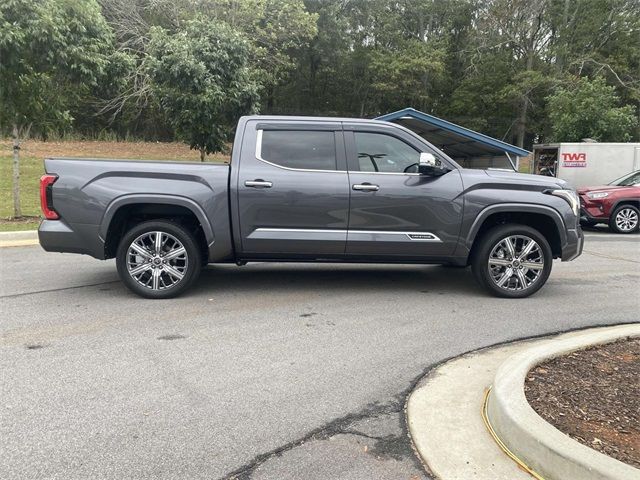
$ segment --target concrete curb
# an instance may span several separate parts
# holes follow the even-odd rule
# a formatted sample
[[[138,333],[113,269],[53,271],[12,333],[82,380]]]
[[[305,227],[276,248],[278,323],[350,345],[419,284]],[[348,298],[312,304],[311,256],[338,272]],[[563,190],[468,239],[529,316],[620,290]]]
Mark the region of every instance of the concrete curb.
[[[22,246],[35,245],[39,244],[38,235],[38,230],[29,230],[27,231],[22,231],[0,232],[0,247]]]
[[[640,480],[640,470],[583,445],[567,436],[540,417],[532,408],[525,397],[524,386],[526,376],[533,367],[550,358],[566,354],[593,345],[607,343],[621,338],[640,336],[640,324],[612,327],[566,339],[559,339],[526,349],[513,355],[500,365],[495,377],[488,403],[488,417],[497,435],[506,446],[526,464],[547,480],[557,480],[573,478],[584,480]]]

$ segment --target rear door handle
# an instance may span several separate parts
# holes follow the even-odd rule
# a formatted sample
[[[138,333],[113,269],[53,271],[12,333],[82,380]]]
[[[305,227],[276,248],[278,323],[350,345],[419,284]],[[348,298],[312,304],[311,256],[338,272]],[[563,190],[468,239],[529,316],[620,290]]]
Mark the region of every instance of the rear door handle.
[[[244,184],[246,187],[259,188],[271,188],[273,185],[273,183],[269,181],[265,181],[261,179],[255,179],[257,180],[249,181],[245,181]]]
[[[356,184],[352,185],[353,190],[364,191],[378,191],[380,186],[372,184],[368,183],[363,183],[365,184]]]

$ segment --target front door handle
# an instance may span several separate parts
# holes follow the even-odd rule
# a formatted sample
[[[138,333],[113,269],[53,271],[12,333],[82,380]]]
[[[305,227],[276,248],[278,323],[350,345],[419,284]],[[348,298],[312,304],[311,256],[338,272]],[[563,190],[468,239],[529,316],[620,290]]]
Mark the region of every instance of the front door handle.
[[[378,191],[380,186],[372,184],[368,183],[364,183],[362,184],[356,184],[352,185],[353,190],[362,191]]]
[[[249,181],[245,181],[244,184],[246,187],[259,188],[271,188],[273,185],[273,183],[269,181],[265,181],[261,179],[255,179],[257,180]]]

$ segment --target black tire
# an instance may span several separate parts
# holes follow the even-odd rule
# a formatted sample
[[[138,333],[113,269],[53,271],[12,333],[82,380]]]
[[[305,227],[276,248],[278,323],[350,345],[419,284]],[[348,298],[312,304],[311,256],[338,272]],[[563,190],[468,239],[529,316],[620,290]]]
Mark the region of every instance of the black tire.
[[[119,244],[116,257],[116,264],[119,277],[126,287],[140,296],[152,299],[165,299],[178,296],[188,288],[197,278],[200,272],[202,263],[202,256],[197,241],[189,231],[179,224],[165,220],[144,221],[133,227],[125,233]],[[155,232],[161,232],[160,239],[166,239],[166,243],[160,249],[161,254],[156,254],[155,247],[147,248],[145,256],[129,253],[129,249],[134,241],[143,242],[147,239],[155,240],[156,236]],[[130,261],[136,267],[142,268],[143,259],[147,259],[149,266],[143,270],[137,280],[130,272]],[[169,255],[173,252],[181,251],[181,246],[185,250],[178,258],[167,260],[163,259],[164,254]],[[176,249],[165,252],[169,243]],[[152,284],[145,287],[142,283],[147,279]],[[156,270],[160,272],[157,281],[153,278],[156,274]],[[178,274],[184,275],[179,279]],[[177,272],[173,277],[172,272]]]
[[[616,208],[610,218],[609,223],[609,228],[616,233],[627,234],[637,232],[640,226],[640,210],[635,206],[628,204],[623,204]],[[618,216],[624,214],[631,215],[631,221],[635,220],[635,225],[630,228],[625,228],[624,223],[620,225],[618,223]]]
[[[517,224],[507,224],[494,227],[484,233],[474,250],[472,261],[472,270],[477,282],[495,296],[507,298],[522,298],[527,297],[538,291],[546,282],[551,272],[553,257],[551,248],[545,237],[536,230],[528,226]],[[526,237],[536,242],[539,248],[537,250],[539,257],[542,261],[543,267],[539,270],[532,267],[532,271],[518,267],[529,281],[529,275],[537,275],[534,282],[522,289],[508,289],[510,284],[522,285],[522,282],[518,279],[517,270],[511,269],[515,273],[507,278],[507,287],[500,287],[494,279],[493,272],[489,265],[489,259],[492,251],[506,238],[515,236]],[[506,273],[511,267],[494,267],[497,272]],[[516,258],[517,262],[512,264],[518,265],[522,261]]]

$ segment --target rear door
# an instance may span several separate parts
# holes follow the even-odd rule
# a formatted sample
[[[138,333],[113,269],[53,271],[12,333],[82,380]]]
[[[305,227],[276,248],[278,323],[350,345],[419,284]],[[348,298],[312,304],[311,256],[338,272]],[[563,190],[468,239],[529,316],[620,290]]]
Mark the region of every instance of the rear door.
[[[349,229],[346,254],[402,260],[452,255],[457,243],[462,218],[463,204],[462,194],[463,187],[459,171],[455,168],[443,176],[430,176],[417,173],[420,152],[432,152],[443,164],[448,165],[441,152],[431,149],[407,132],[391,126],[365,124],[358,126],[345,126],[345,137],[351,194]]]
[[[259,258],[328,258],[343,255],[345,250],[349,208],[349,187],[342,130],[340,122],[289,122],[282,120],[263,121],[255,120],[248,123],[245,129],[237,184],[239,224],[242,251],[241,256]]]

